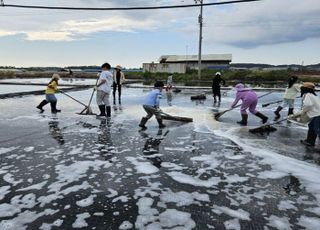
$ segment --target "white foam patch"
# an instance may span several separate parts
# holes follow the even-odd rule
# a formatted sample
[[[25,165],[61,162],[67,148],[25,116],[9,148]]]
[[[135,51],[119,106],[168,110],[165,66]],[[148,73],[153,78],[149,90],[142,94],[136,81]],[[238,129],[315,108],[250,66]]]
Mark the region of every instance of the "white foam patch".
[[[191,214],[173,209],[168,209],[159,215],[160,225],[165,228],[173,228],[171,227],[179,228],[187,230],[191,229],[196,227],[196,226],[195,222],[191,219]]]
[[[10,190],[11,186],[3,186],[1,187],[0,188],[0,200],[2,200],[5,196],[6,194],[10,193]]]
[[[158,168],[153,165],[149,162],[141,162],[136,159],[137,158],[131,157],[126,157],[126,159],[132,163],[134,166],[135,164],[135,168],[138,173],[148,174],[152,174],[158,172],[159,170]]]
[[[10,173],[8,173],[4,175],[3,178],[5,181],[15,186],[16,185],[22,182],[23,181],[22,179],[18,180],[16,180],[14,179],[14,175]]]
[[[76,202],[76,204],[80,207],[87,207],[93,204],[94,202],[94,197],[95,199],[96,195],[90,195],[90,196],[86,198]]]
[[[119,227],[120,230],[134,229],[133,228],[133,224],[128,221],[123,221]]]
[[[241,209],[235,210],[231,209],[227,207],[221,206],[213,205],[213,208],[216,210],[218,210],[218,213],[224,213],[232,217],[237,218],[242,220],[246,220],[250,221],[250,213],[247,212]]]
[[[78,161],[70,165],[56,165],[55,168],[58,175],[58,177],[57,175],[58,181],[51,184],[50,184],[49,188],[49,192],[58,192],[61,188],[62,187],[73,182],[79,181],[82,178],[87,176],[87,171],[91,168],[95,171],[100,171],[98,170],[102,167],[107,168],[112,164],[110,163],[105,161],[95,160],[93,161]]]
[[[84,220],[90,217],[90,214],[87,212],[84,213],[80,214],[77,215],[77,219],[76,220],[72,225],[73,228],[83,228],[88,226],[87,222]]]
[[[206,187],[209,188],[213,186],[218,184],[221,180],[220,178],[216,177],[211,177],[210,179],[206,180],[202,180],[198,178],[185,174],[181,172],[168,172],[167,174],[174,180],[180,183],[193,185],[194,186]]]
[[[308,230],[312,230],[319,229],[320,223],[320,218],[313,217],[301,216],[299,219],[298,225],[302,226],[304,230],[305,229]]]
[[[5,148],[1,147],[0,150],[0,155],[3,154],[10,152],[18,148],[19,147],[15,147]]]
[[[23,229],[27,229],[27,227],[26,225],[33,222],[37,219],[43,216],[53,215],[58,212],[58,210],[46,209],[45,210],[39,213],[28,211],[28,210],[18,214],[18,216],[12,219],[8,220],[4,220],[0,222],[0,229],[3,230],[12,230]]]
[[[190,160],[194,161],[198,161],[203,162],[210,165],[210,168],[213,169],[217,167],[221,164],[221,161],[216,159],[216,155],[217,154],[213,153],[210,155],[204,155],[193,157],[190,158]]]
[[[274,215],[271,215],[269,218],[265,218],[269,220],[269,223],[266,224],[268,225],[275,228],[279,230],[290,230],[292,229],[287,217],[278,217]]]
[[[17,191],[21,191],[34,190],[41,190],[47,183],[47,181],[43,181],[43,182],[36,184],[23,188],[17,190]]]
[[[288,175],[290,174],[298,178],[301,184],[305,187],[307,191],[315,196],[317,200],[318,205],[320,205],[320,182],[318,179],[320,174],[320,170],[319,166],[303,161],[298,160],[290,157],[284,156],[266,149],[261,148],[257,149],[249,140],[232,135],[232,129],[228,131],[216,130],[214,133],[217,135],[230,139],[238,145],[243,148],[244,151],[247,151],[256,156],[262,158],[259,163],[270,165],[272,173],[267,172],[259,174],[262,179],[268,179],[279,178],[281,174],[284,175]]]
[[[62,219],[59,219],[55,220],[52,224],[44,223],[41,225],[39,229],[44,230],[51,230],[53,226],[54,227],[60,227],[62,225],[63,221]]]
[[[193,228],[197,225],[195,223],[191,218],[191,214],[173,209],[168,209],[163,212],[159,215],[159,211],[151,207],[154,202],[152,198],[144,197],[139,199],[137,203],[139,214],[136,220],[135,225],[135,229],[169,229],[167,228],[174,229],[184,229],[188,230]]]
[[[225,221],[224,224],[225,228],[229,230],[241,230],[241,228],[240,224],[239,219],[230,219],[232,220]]]
[[[293,205],[295,203],[289,200],[286,201],[280,201],[280,203],[278,205],[278,209],[284,211],[292,209],[293,210],[298,211],[298,208]]]
[[[162,194],[160,196],[160,200],[165,203],[176,203],[177,206],[187,206],[192,204],[196,204],[201,205],[201,203],[196,201],[198,201],[209,202],[210,200],[208,194],[201,194],[197,192],[190,193],[183,191],[175,193],[174,193],[170,191],[168,192],[162,192]]]
[[[24,150],[26,152],[30,152],[34,150],[34,146],[28,146],[30,147],[25,147]]]

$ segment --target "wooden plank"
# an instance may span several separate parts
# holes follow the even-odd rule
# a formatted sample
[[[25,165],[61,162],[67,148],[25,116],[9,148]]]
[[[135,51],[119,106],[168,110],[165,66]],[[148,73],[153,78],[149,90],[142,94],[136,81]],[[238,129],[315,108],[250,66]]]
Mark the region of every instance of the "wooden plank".
[[[174,116],[162,114],[162,116],[161,114],[162,119],[166,120],[170,120],[184,122],[193,122],[193,119],[188,117],[184,117]]]

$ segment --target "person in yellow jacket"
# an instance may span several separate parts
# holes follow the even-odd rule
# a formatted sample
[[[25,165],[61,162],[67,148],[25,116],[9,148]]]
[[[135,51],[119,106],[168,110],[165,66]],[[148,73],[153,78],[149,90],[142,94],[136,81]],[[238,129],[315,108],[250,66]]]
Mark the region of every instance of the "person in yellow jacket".
[[[46,100],[45,98],[36,108],[38,108],[42,114],[44,111],[43,107],[47,104],[50,103],[51,107],[51,112],[54,113],[61,112],[61,110],[58,110],[56,107],[57,103],[57,99],[55,96],[56,91],[57,93],[58,87],[58,82],[60,79],[60,78],[59,74],[55,74],[57,73],[53,74],[52,78],[48,84],[45,92],[46,96]]]
[[[125,76],[123,72],[121,71],[121,67],[120,65],[116,65],[114,68],[113,75],[113,101],[114,107],[116,104],[116,91],[118,88],[118,97],[119,105],[121,105],[121,90],[122,84],[123,84],[125,80]]]

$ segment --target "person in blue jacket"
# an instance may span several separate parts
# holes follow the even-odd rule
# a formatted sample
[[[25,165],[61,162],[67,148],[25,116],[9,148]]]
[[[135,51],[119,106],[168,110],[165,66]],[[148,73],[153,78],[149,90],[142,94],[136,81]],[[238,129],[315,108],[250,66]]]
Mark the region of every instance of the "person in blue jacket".
[[[147,128],[145,125],[148,120],[149,120],[154,114],[156,118],[159,125],[159,128],[164,128],[165,126],[163,123],[160,112],[161,112],[160,107],[159,109],[160,98],[162,97],[161,92],[162,91],[164,87],[164,83],[161,81],[159,81],[154,84],[154,89],[150,92],[148,94],[145,98],[144,100],[143,107],[147,114],[146,116],[142,118],[139,125],[142,129],[146,129]]]

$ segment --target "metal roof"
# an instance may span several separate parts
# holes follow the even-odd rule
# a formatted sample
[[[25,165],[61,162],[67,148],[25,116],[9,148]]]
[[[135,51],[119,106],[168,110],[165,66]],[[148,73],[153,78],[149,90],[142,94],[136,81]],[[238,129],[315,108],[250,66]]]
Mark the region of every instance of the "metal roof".
[[[198,61],[198,55],[162,55],[159,60],[161,62],[179,62],[194,61]],[[202,56],[202,61],[232,61],[232,54],[208,54],[204,55],[200,55]]]

